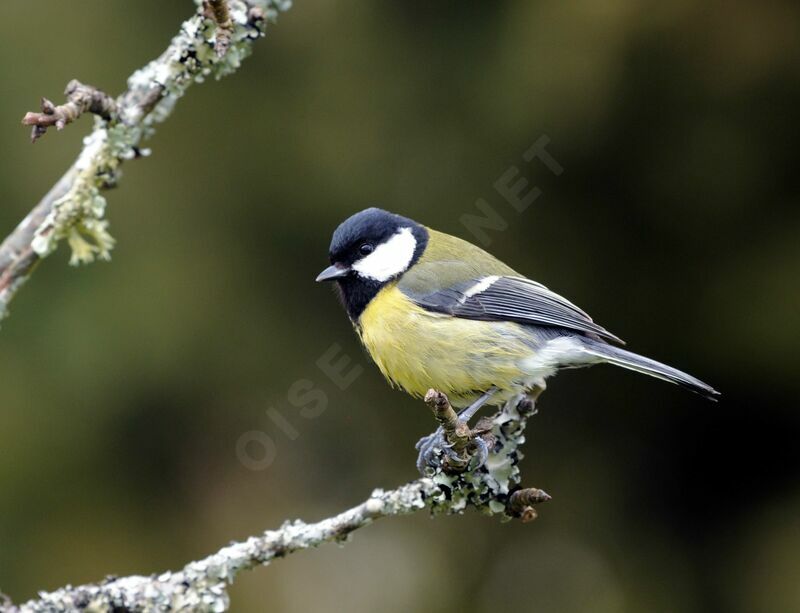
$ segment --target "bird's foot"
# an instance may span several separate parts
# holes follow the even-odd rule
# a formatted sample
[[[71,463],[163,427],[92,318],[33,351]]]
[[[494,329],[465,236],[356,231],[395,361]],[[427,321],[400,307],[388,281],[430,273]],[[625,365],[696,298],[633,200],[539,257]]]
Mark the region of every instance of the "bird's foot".
[[[440,455],[446,455],[451,454],[457,456],[453,450],[451,445],[446,441],[443,430],[440,426],[436,431],[422,438],[415,444],[415,448],[419,451],[416,465],[420,474],[425,475],[428,468],[435,470],[440,464]]]
[[[422,438],[416,443],[415,447],[419,452],[416,464],[419,471],[423,476],[441,467],[447,472],[463,472],[471,468],[479,468],[486,463],[489,453],[489,444],[476,433],[466,446],[456,451],[456,445],[448,441],[443,430],[439,428],[433,433]]]
[[[445,394],[430,389],[424,401],[432,408],[437,419],[442,425],[435,432],[419,440],[415,446],[419,452],[417,460],[417,468],[423,476],[441,467],[445,472],[463,472],[471,468],[478,468],[484,465],[489,456],[489,444],[483,437],[489,438],[491,426],[481,428],[481,422],[474,431],[453,410]]]

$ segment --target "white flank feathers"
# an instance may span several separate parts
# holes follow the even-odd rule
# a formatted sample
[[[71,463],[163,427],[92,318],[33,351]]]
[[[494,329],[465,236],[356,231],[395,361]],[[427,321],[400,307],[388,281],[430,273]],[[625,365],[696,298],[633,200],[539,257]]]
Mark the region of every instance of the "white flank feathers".
[[[583,344],[578,339],[570,337],[559,337],[548,341],[541,346],[532,357],[526,359],[523,363],[523,370],[532,375],[547,377],[553,374],[560,367],[587,365],[603,360],[587,352]]]

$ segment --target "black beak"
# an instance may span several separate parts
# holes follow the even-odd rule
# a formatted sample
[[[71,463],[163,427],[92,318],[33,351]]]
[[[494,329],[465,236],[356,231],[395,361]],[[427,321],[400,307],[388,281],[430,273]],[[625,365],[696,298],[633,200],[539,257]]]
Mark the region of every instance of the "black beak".
[[[319,274],[316,278],[316,282],[330,281],[347,276],[350,272],[350,268],[335,264],[328,267]]]

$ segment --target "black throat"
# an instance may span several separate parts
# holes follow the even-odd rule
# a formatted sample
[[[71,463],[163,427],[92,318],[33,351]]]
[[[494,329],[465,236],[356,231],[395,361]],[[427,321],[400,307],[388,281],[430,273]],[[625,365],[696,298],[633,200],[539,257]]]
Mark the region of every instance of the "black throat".
[[[371,301],[384,286],[387,283],[383,283],[376,281],[362,278],[356,275],[352,275],[337,281],[336,285],[340,299],[346,310],[349,317],[354,324],[357,324],[360,316]]]

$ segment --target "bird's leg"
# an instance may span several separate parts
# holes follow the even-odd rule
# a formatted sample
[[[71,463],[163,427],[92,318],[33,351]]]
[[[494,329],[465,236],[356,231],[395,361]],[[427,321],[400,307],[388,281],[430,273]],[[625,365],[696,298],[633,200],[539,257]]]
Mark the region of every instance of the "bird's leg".
[[[497,391],[497,387],[492,387],[468,407],[458,414],[458,419],[464,422],[468,422],[477,412]]]
[[[442,425],[432,434],[422,438],[415,446],[419,451],[417,462],[417,467],[421,474],[425,474],[428,467],[435,468],[441,464],[438,456],[440,450],[451,460],[457,464],[464,464],[465,460],[463,452],[469,443],[476,445],[473,455],[477,458],[478,466],[483,466],[488,456],[488,447],[484,440],[474,434],[466,423],[497,392],[497,388],[492,387],[471,405],[458,414],[451,407],[445,395],[431,390],[426,397],[426,401],[432,408],[437,419]]]
[[[475,415],[482,406],[486,404],[497,391],[497,387],[492,387],[471,405],[458,414],[458,419],[465,424]],[[484,465],[488,459],[489,451],[488,445],[482,437],[474,434],[473,432],[472,443],[475,447],[473,454],[477,461],[477,466],[479,467]]]

